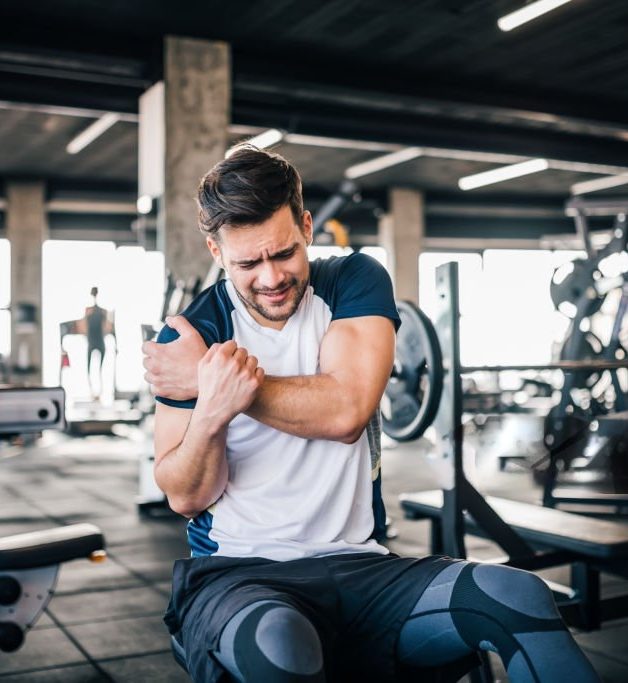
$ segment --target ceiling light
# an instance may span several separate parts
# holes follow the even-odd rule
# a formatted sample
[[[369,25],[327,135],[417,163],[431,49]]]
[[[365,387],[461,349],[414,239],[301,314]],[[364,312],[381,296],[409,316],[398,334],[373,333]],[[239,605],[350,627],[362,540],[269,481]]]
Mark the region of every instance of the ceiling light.
[[[76,154],[81,151],[90,144],[107,130],[120,120],[120,114],[109,112],[97,119],[67,144],[66,151],[70,154]]]
[[[626,184],[628,184],[628,173],[615,175],[582,182],[572,185],[571,192],[574,195],[579,195],[592,192],[608,189]]]
[[[349,179],[356,179],[385,169],[399,164],[419,157],[423,155],[423,149],[419,147],[409,147],[400,150],[350,167],[345,170],[344,176]]]
[[[506,166],[485,172],[464,177],[457,182],[461,190],[469,190],[515,178],[529,174],[545,170],[549,168],[548,160],[543,159],[535,159],[524,162]]]
[[[500,18],[497,23],[499,28],[503,31],[509,31],[550,11],[570,2],[570,0],[537,0],[511,13]]]
[[[136,206],[138,213],[145,215],[149,214],[152,210],[153,202],[152,197],[146,194],[142,195],[137,199]]]
[[[272,146],[282,141],[284,134],[282,131],[273,128],[266,131],[235,145],[227,150],[225,154],[225,158],[228,158],[240,145],[244,144],[253,146],[259,149],[264,149]]]

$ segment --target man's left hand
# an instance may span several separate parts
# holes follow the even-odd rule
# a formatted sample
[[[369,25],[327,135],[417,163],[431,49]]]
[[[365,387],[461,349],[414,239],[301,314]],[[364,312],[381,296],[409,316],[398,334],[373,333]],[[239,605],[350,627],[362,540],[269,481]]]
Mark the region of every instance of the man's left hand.
[[[180,334],[179,338],[169,344],[162,344],[151,341],[143,342],[142,349],[144,356],[143,364],[147,372],[144,376],[145,380],[149,383],[153,394],[175,400],[186,400],[198,397],[198,374],[197,367],[198,363],[207,351],[207,347],[203,339],[196,329],[182,315],[166,318],[166,324]]]

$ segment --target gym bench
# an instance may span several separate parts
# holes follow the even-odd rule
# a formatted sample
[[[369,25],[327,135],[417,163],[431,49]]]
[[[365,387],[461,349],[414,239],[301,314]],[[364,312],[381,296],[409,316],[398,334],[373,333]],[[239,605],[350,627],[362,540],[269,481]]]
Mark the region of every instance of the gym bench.
[[[71,560],[86,558],[96,562],[106,558],[104,536],[95,525],[82,523],[63,527],[0,538],[0,651],[13,652],[21,646],[27,633],[43,612],[54,593],[60,564]]]
[[[529,542],[538,553],[531,557],[512,558],[505,564],[531,570],[569,564],[571,568],[571,590],[563,601],[558,594],[558,603],[564,618],[571,625],[590,630],[599,628],[602,621],[628,614],[628,596],[621,596],[605,600],[600,599],[600,571],[628,577],[628,527],[625,523],[592,518],[564,511],[488,496],[486,502],[520,537]],[[442,532],[443,492],[438,490],[401,494],[400,501],[405,517],[412,520],[431,519],[431,552],[442,555],[444,546]],[[492,538],[468,513],[464,515],[465,532],[479,537]]]

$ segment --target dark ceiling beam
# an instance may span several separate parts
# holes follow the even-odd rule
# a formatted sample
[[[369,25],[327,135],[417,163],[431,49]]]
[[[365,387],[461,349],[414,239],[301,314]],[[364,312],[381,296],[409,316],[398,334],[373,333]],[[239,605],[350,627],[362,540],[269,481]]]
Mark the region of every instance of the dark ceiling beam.
[[[625,93],[618,91],[615,98],[593,97],[581,97],[572,92],[527,88],[496,80],[463,78],[451,72],[426,72],[408,68],[405,64],[375,66],[362,64],[355,59],[310,59],[303,63],[293,59],[288,61],[279,53],[272,54],[267,50],[264,57],[234,50],[234,72],[242,87],[272,85],[292,94],[301,91],[313,101],[318,98],[340,98],[346,93],[349,99],[361,98],[389,100],[384,95],[394,95],[400,106],[424,114],[443,114],[464,106],[467,113],[474,112],[481,116],[492,113],[503,117],[504,123],[515,121],[522,125],[554,127],[558,130],[569,130],[576,133],[589,129],[590,134],[613,136],[619,130],[628,128],[628,103]]]
[[[577,102],[540,93],[512,93],[486,84],[458,83],[454,81],[396,71],[358,69],[356,65],[320,72],[325,65],[317,62],[315,67],[294,63],[256,62],[234,51],[233,123],[279,127],[294,132],[405,144],[551,158],[567,161],[624,166],[628,157],[628,107],[601,101]],[[144,59],[126,54],[117,57],[112,43],[108,55],[32,49],[20,53],[19,46],[0,43],[0,101],[61,105],[124,113],[137,113],[138,98],[159,71],[154,48]]]
[[[332,137],[360,139],[414,146],[427,146],[441,148],[547,158],[577,163],[624,166],[628,157],[628,143],[553,132],[544,130],[532,131],[514,127],[498,126],[490,122],[449,120],[437,117],[417,116],[411,114],[336,105],[309,105],[290,101],[289,96],[278,98],[273,102],[243,102],[234,94],[233,119],[241,124],[280,128],[291,132]]]
[[[116,86],[74,79],[52,78],[47,76],[19,75],[0,71],[0,101],[38,105],[70,107],[100,111],[108,111],[126,114],[137,114],[139,98],[145,88]]]

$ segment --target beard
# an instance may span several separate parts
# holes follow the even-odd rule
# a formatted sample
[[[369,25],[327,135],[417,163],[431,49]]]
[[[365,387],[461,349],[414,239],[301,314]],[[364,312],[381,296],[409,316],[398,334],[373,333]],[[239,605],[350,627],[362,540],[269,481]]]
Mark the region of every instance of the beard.
[[[247,291],[247,297],[236,288],[236,293],[245,306],[254,310],[263,317],[268,320],[274,322],[280,322],[288,320],[297,310],[305,294],[310,279],[305,279],[301,281],[294,277],[280,288],[274,290],[262,289],[263,290],[252,289]],[[288,299],[274,306],[262,304],[256,297],[259,295],[283,291],[288,288],[291,289]]]

